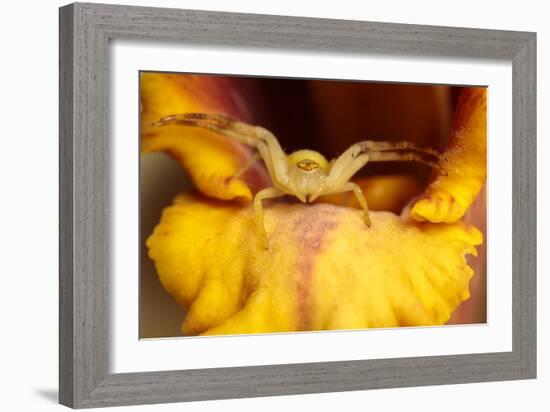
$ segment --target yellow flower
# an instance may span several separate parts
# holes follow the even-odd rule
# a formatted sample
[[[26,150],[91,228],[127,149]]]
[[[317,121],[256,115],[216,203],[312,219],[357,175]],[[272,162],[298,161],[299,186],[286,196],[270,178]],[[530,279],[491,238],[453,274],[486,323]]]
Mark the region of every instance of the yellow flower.
[[[480,191],[486,179],[486,92],[485,88],[468,88],[461,93],[455,117],[453,130],[450,141],[444,153],[442,163],[433,181],[426,190],[420,200],[416,202],[411,211],[413,218],[419,221],[442,222],[454,222],[461,219],[473,202]]]
[[[163,286],[189,311],[183,325],[184,334],[224,334],[423,325],[443,324],[458,304],[469,297],[468,282],[473,273],[463,256],[468,253],[476,254],[474,246],[482,242],[480,231],[460,223],[447,225],[413,224],[389,212],[373,212],[372,227],[368,228],[363,224],[361,214],[350,208],[326,204],[303,205],[294,202],[273,204],[269,209],[266,228],[270,236],[270,247],[266,252],[256,237],[254,215],[252,208],[229,203],[209,200],[200,195],[184,195],[176,198],[174,205],[166,208],[161,221],[148,241],[151,258],[155,261]]]
[[[141,91],[141,103],[142,153],[165,151],[179,162],[192,179],[197,189],[212,197],[226,200],[235,199],[249,202],[252,198],[250,183],[255,180],[260,185],[270,180],[266,171],[257,165],[248,174],[253,176],[247,184],[241,178],[233,177],[252,154],[251,149],[241,144],[199,129],[187,130],[183,140],[181,127],[173,126],[158,128],[150,126],[155,121],[167,114],[179,113],[183,110],[188,111],[212,111],[244,118],[248,115],[238,108],[238,101],[223,99],[226,95],[231,96],[236,85],[224,78],[204,76],[151,73],[142,73],[140,81]],[[222,96],[220,90],[225,90]]]
[[[234,85],[227,78],[147,73],[141,76],[142,116],[142,152],[164,151],[173,156],[188,173],[199,193],[187,193],[177,196],[172,205],[165,208],[160,221],[146,243],[162,285],[188,313],[182,315],[184,334],[232,334],[429,325],[445,324],[459,304],[471,296],[468,285],[473,273],[465,256],[477,254],[475,246],[482,244],[483,234],[475,227],[459,220],[478,194],[485,179],[485,89],[470,89],[460,98],[451,140],[443,153],[445,160],[424,192],[417,179],[405,174],[361,177],[355,180],[363,189],[371,210],[372,227],[366,228],[357,205],[338,196],[328,196],[314,204],[302,204],[291,199],[266,202],[265,225],[270,241],[270,249],[264,250],[256,232],[253,207],[249,204],[255,191],[271,184],[262,164],[258,162],[245,174],[238,173],[250,160],[253,151],[239,143],[199,129],[172,126],[153,129],[151,123],[166,115],[188,112],[225,113],[250,122],[250,117],[237,102],[220,96],[235,96],[235,92],[223,94]],[[410,207],[398,212],[417,194],[419,199]]]

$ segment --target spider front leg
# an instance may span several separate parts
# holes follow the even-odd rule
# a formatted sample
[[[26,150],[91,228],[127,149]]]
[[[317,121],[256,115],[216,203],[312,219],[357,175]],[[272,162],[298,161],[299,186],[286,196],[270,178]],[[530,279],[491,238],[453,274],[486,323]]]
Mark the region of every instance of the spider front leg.
[[[361,151],[361,149],[354,144],[337,159],[333,161],[327,177],[321,186],[310,196],[310,201],[314,201],[318,196],[323,195],[335,194],[352,191],[363,210],[365,224],[370,228],[371,222],[367,202],[361,189],[357,184],[349,181],[350,178],[369,161],[369,156]]]
[[[270,131],[258,126],[253,126],[221,114],[197,113],[184,113],[167,116],[152,124],[157,127],[172,125],[188,126],[206,129],[216,133],[256,148],[258,152],[245,164],[241,168],[233,177],[239,177],[252,165],[258,155],[263,159],[272,181],[275,187],[267,188],[258,192],[254,199],[254,205],[256,216],[257,231],[266,249],[268,248],[267,236],[264,228],[262,200],[289,194],[293,194],[305,202],[306,200],[302,194],[293,189],[291,180],[288,175],[288,166],[287,157],[276,138]]]
[[[353,190],[356,197],[364,211],[365,223],[370,227],[370,219],[368,213],[368,206],[360,187],[349,181],[355,174],[370,161],[415,161],[436,168],[441,155],[433,149],[420,147],[413,143],[405,141],[395,142],[387,142],[363,141],[350,146],[345,152],[336,159],[332,161],[328,176],[321,186],[310,196],[310,201],[315,200],[318,196],[344,192]]]
[[[262,201],[268,199],[277,197],[284,196],[286,193],[274,187],[270,187],[262,190],[258,192],[255,196],[254,201],[254,205],[256,221],[256,226],[258,235],[262,240],[263,245],[265,249],[268,249],[268,242],[264,224],[264,219]]]
[[[353,192],[358,202],[363,210],[365,224],[369,227],[371,226],[371,222],[369,214],[368,204],[360,187],[356,184],[352,182],[347,182],[342,186],[340,190],[335,191],[331,192],[335,194],[351,191]]]
[[[158,121],[152,124],[158,127],[163,126],[176,125],[196,127],[206,129],[229,138],[236,140],[242,143],[256,148],[264,161],[274,185],[282,191],[292,192],[288,185],[289,180],[288,175],[287,157],[275,136],[267,129],[242,122],[225,115],[210,113],[184,113],[165,116]]]
[[[373,162],[394,161],[414,161],[420,163],[425,164],[433,168],[438,168],[438,163],[434,161],[427,159],[419,154],[410,152],[393,152],[389,151],[387,152],[373,152],[369,154],[369,161]]]
[[[439,152],[429,147],[422,147],[412,142],[408,141],[367,141],[358,142],[356,145],[360,146],[361,150],[365,152],[376,152],[399,151],[419,152],[420,153],[437,158],[441,156]]]

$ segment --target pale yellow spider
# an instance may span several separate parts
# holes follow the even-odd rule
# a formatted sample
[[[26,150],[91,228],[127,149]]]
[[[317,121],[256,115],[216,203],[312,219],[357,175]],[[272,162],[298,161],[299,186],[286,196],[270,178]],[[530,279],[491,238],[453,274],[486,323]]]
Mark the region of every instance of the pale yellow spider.
[[[259,191],[255,196],[254,201],[257,229],[266,249],[268,248],[267,237],[264,226],[262,200],[292,194],[304,203],[310,203],[316,200],[318,196],[352,191],[363,210],[365,224],[370,227],[371,223],[367,203],[361,188],[356,184],[349,181],[367,162],[396,161],[416,161],[435,168],[441,155],[433,148],[421,147],[407,141],[392,142],[388,141],[362,141],[354,144],[338,157],[328,162],[322,154],[311,150],[299,150],[288,155],[284,152],[275,136],[268,129],[247,124],[224,115],[199,113],[187,113],[167,116],[154,123],[154,126],[176,125],[191,126],[204,128],[256,148],[259,155],[264,161],[274,186]],[[255,156],[237,173],[240,174],[254,163]]]

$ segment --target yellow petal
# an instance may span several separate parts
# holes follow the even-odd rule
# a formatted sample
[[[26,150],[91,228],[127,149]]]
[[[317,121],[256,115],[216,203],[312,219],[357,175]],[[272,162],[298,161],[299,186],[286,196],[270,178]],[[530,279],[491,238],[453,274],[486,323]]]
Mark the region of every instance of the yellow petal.
[[[190,112],[205,112],[226,114],[246,120],[249,115],[239,97],[239,90],[229,77],[201,76],[143,72],[140,77],[141,109],[141,149],[143,153],[165,151],[177,160],[187,172],[199,190],[209,196],[226,200],[235,199],[247,201],[252,199],[251,185],[263,186],[270,180],[260,162],[254,164],[246,174],[239,177],[234,177],[246,163],[252,154],[251,149],[235,141],[204,130],[181,126],[170,126],[156,127],[151,124],[168,115]]]
[[[419,223],[388,212],[371,212],[372,227],[366,228],[359,210],[327,204],[306,205],[294,202],[265,202],[265,224],[269,241],[269,250],[264,250],[256,232],[253,208],[232,203],[208,200],[201,195],[183,195],[176,198],[175,204],[165,209],[161,221],[147,241],[150,257],[154,260],[159,277],[166,290],[188,311],[182,326],[183,334],[234,334],[428,325],[444,325],[458,304],[469,297],[468,283],[473,273],[464,255],[476,253],[474,246],[482,243],[482,235],[476,228],[462,223],[446,224]]]
[[[454,222],[462,218],[480,191],[486,178],[486,88],[466,88],[461,93],[453,123],[453,128],[450,140],[443,154],[443,159],[432,183],[428,186],[421,199],[416,202],[411,210],[411,216],[418,221],[442,222],[449,223]]]

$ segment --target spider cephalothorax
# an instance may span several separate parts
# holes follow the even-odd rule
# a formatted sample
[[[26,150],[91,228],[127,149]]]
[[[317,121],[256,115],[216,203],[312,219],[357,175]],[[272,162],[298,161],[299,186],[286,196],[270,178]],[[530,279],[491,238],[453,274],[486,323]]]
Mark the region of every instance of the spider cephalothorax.
[[[328,175],[329,164],[325,157],[319,153],[311,150],[299,150],[290,154],[287,159],[287,164],[288,168],[287,173],[289,178],[287,185],[291,187],[295,196],[305,203],[309,201],[311,196],[326,179]]]
[[[365,225],[371,226],[367,203],[359,186],[350,181],[354,174],[369,162],[396,161],[415,161],[436,167],[441,155],[433,149],[420,147],[413,143],[406,141],[393,142],[385,141],[362,141],[354,144],[338,157],[329,162],[322,154],[311,150],[299,150],[288,155],[284,152],[275,136],[267,129],[257,126],[250,125],[220,114],[187,113],[165,116],[153,125],[162,126],[172,124],[187,126],[202,127],[256,148],[259,155],[263,160],[273,183],[273,187],[266,188],[255,194],[254,203],[258,231],[264,242],[264,246],[268,248],[267,237],[264,227],[262,201],[266,199],[292,194],[302,202],[306,203],[315,201],[319,196],[352,191],[363,209]],[[245,167],[249,167],[253,162],[249,162]]]

